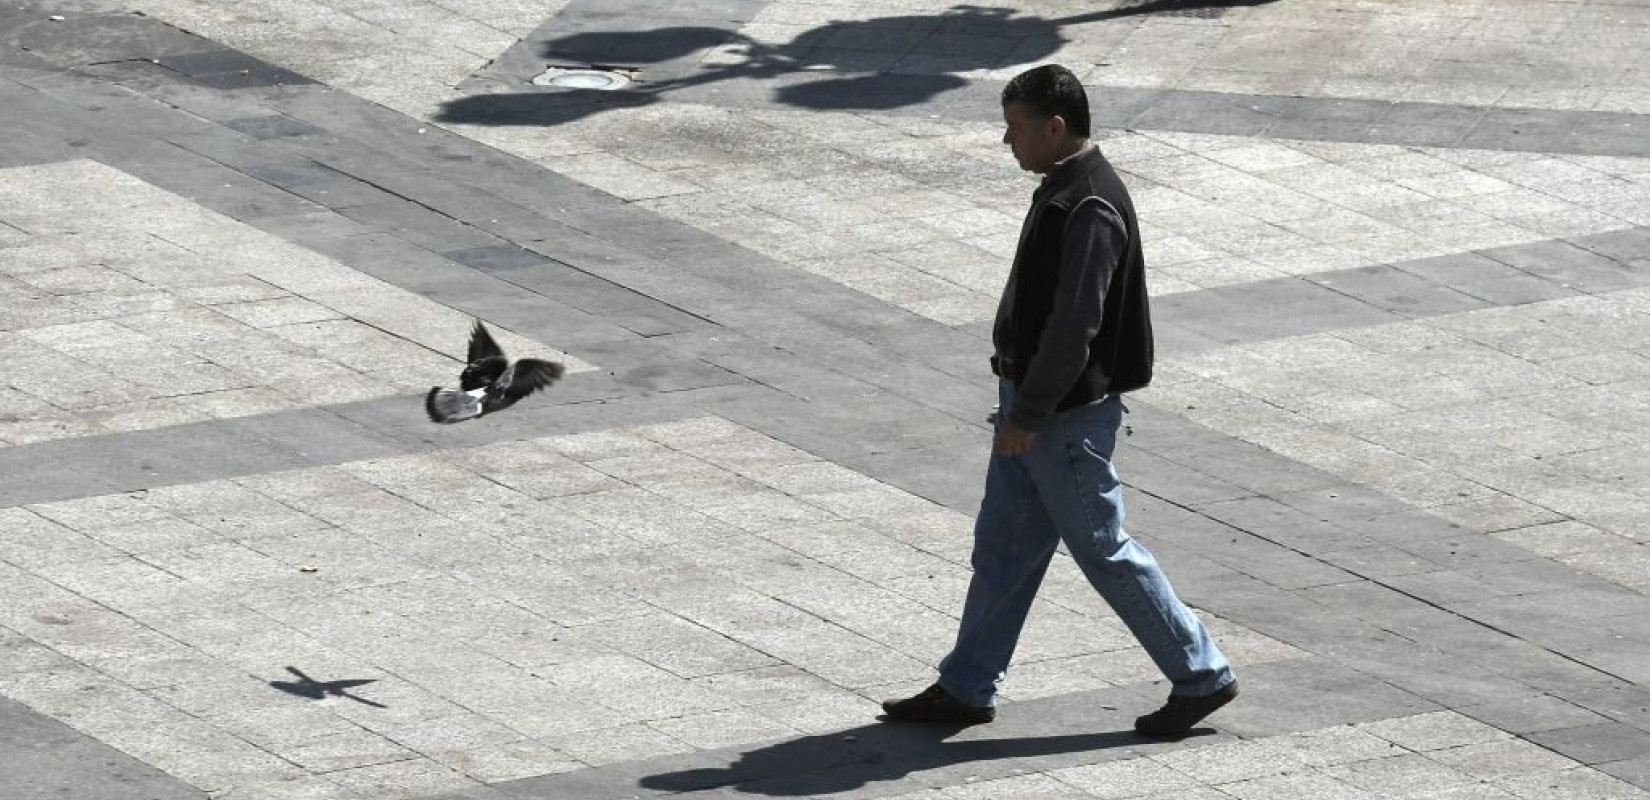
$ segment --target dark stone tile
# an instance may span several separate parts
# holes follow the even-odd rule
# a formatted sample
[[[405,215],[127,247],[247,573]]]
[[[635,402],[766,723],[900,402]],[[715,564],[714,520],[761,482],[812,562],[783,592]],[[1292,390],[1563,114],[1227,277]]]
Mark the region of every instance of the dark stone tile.
[[[162,65],[185,75],[202,85],[227,90],[316,83],[307,77],[267,63],[241,52],[233,50],[215,50],[186,54],[165,56],[155,60]]]
[[[1496,674],[1547,693],[1568,697],[1570,692],[1616,688],[1624,685],[1621,679],[1587,664],[1537,644],[1503,635],[1490,642],[1488,636],[1481,634],[1464,643],[1443,642],[1439,648],[1451,657],[1469,664],[1480,665]],[[1487,697],[1471,702],[1479,704],[1508,699],[1505,695],[1500,697]]]
[[[6,795],[15,798],[74,797],[78,800],[128,800],[139,797],[149,800],[205,800],[207,794],[65,725],[12,700],[0,696],[0,763],[6,764]]]
[[[323,210],[322,206],[297,195],[266,183],[176,146],[165,144],[150,151],[140,160],[116,159],[118,168],[232,218],[243,221],[316,212]]]
[[[1477,132],[1488,134],[1499,132],[1512,135],[1541,133],[1546,134],[1564,134],[1572,132],[1580,119],[1587,115],[1567,110],[1553,109],[1496,107],[1483,109],[1483,117]]]
[[[1285,97],[1270,97],[1268,108],[1285,120],[1289,119],[1372,123],[1402,112],[1404,105],[1377,100],[1341,98]],[[1412,117],[1409,121],[1417,123],[1427,120]]]
[[[395,199],[385,202],[355,205],[334,209],[338,213],[363,225],[391,235],[428,250],[439,253],[467,249],[508,246],[507,242],[493,235],[443,214],[404,200]]]
[[[842,463],[856,471],[866,474],[956,511],[972,515],[978,512],[983,494],[985,460],[983,443],[946,441],[931,445],[870,455]],[[967,465],[979,463],[978,470],[969,470]]]
[[[1394,543],[1395,547],[1447,568],[1465,570],[1484,564],[1527,561],[1532,556],[1528,550],[1484,535],[1470,532],[1463,529],[1453,535],[1431,540],[1413,540]]]
[[[1537,732],[1594,725],[1605,722],[1607,718],[1558,697],[1544,694],[1457,708],[1458,712],[1508,732],[1521,735]]]
[[[1346,518],[1364,519],[1405,508],[1402,503],[1380,492],[1352,484],[1342,484],[1323,488],[1291,492],[1273,492],[1269,494],[1275,501],[1314,516],[1314,518],[1337,523]]]
[[[1438,709],[1438,705],[1416,694],[1348,668],[1329,659],[1315,657],[1242,667],[1239,676],[1243,695],[1209,720],[1221,729],[1248,739],[1416,714]]]
[[[284,115],[275,114],[227,121],[226,126],[241,133],[260,139],[271,139],[292,136],[321,134],[322,130],[314,126]]]
[[[1650,733],[1619,723],[1603,723],[1584,726],[1534,732],[1523,734],[1525,738],[1584,764],[1594,765],[1606,762],[1614,762],[1650,756]]]
[[[1296,589],[1337,584],[1358,580],[1353,575],[1319,560],[1235,530],[1232,535],[1223,539],[1206,537],[1198,546],[1200,554],[1220,564],[1276,587],[1284,589]]]
[[[293,159],[272,163],[255,163],[236,167],[242,172],[331,209],[338,209],[381,204],[405,203],[400,198],[322,165],[308,160]]]
[[[1253,496],[1253,491],[1141,449],[1124,450],[1120,449],[1113,461],[1126,484],[1180,504],[1195,506],[1220,501]]]
[[[1579,292],[1547,279],[1516,268],[1477,253],[1463,253],[1397,263],[1395,268],[1499,306],[1508,306],[1574,296]]]
[[[1528,559],[1476,564],[1457,568],[1466,576],[1487,584],[1500,591],[1522,594],[1559,590],[1569,590],[1610,585],[1600,579],[1585,575],[1568,566],[1543,559]]]
[[[175,54],[196,52],[214,47],[209,41],[146,16],[118,13],[79,14],[67,8],[48,11],[37,8],[0,22],[0,53],[15,54],[26,48],[31,61],[62,69],[92,64],[169,57]],[[48,19],[51,13],[65,18],[59,21]]]
[[[1650,228],[1639,227],[1628,229],[1570,238],[1569,242],[1603,256],[1622,263],[1642,262],[1650,257]]]
[[[1571,702],[1590,710],[1643,731],[1650,731],[1650,686],[1632,685],[1616,685],[1612,686],[1573,686],[1554,693]]]
[[[1283,457],[1265,448],[1236,439],[1227,438],[1213,443],[1168,449],[1153,449],[1157,454],[1173,462],[1179,463],[1263,495],[1319,490],[1343,485],[1342,480],[1320,470]]]
[[[1361,577],[1386,581],[1393,577],[1424,574],[1438,571],[1437,565],[1406,552],[1387,545],[1372,543],[1366,546],[1334,551],[1315,553],[1321,560]]]
[[[300,214],[260,218],[249,223],[254,227],[300,245],[307,246],[311,242],[346,237],[374,234],[373,230],[328,210]]]
[[[1603,763],[1594,765],[1595,769],[1627,782],[1641,789],[1650,790],[1650,757],[1641,757],[1615,762]]]
[[[549,258],[512,244],[503,244],[459,249],[441,252],[443,256],[464,265],[487,272],[506,270],[519,270],[553,263]]]
[[[1481,667],[1470,658],[1440,653],[1428,648],[1412,646],[1383,646],[1379,647],[1348,647],[1336,650],[1333,657],[1344,665],[1439,706],[1452,708],[1533,695],[1535,691],[1531,686],[1518,680]]]
[[[1389,513],[1366,516],[1351,515],[1338,518],[1336,524],[1378,541],[1402,548],[1406,545],[1419,543],[1422,548],[1440,540],[1469,535],[1466,529],[1423,510],[1404,508]]]
[[[1457,147],[1468,134],[1469,123],[1451,124],[1412,123],[1401,118],[1380,121],[1366,127],[1354,141],[1405,146]]]
[[[1264,132],[1267,137],[1315,141],[1360,141],[1365,138],[1370,125],[1369,121],[1361,117],[1335,118],[1317,118],[1302,116],[1293,116],[1274,121]]]
[[[1393,313],[1304,279],[1291,277],[1226,287],[1179,293],[1156,299],[1153,303],[1154,322],[1160,318],[1225,344],[1238,344],[1390,323],[1404,318]],[[1255,308],[1269,308],[1271,313],[1261,315],[1252,313]]]
[[[1146,129],[1173,130],[1229,135],[1255,136],[1264,133],[1282,114],[1275,107],[1276,99],[1263,96],[1184,91],[1161,94],[1152,105],[1130,121],[1129,127]]]
[[[1642,286],[1650,282],[1650,273],[1564,241],[1550,241],[1539,243],[1481,251],[1482,255],[1563,286],[1589,293],[1605,292]]]
[[[1489,302],[1421,278],[1397,267],[1384,265],[1325,273],[1308,277],[1311,281],[1404,317],[1426,317],[1459,313],[1489,306]]]
[[[1314,553],[1324,550],[1342,550],[1366,546],[1372,543],[1368,538],[1338,527],[1330,522],[1282,504],[1268,497],[1255,496],[1198,505],[1199,511],[1221,522],[1265,539],[1302,552]]]

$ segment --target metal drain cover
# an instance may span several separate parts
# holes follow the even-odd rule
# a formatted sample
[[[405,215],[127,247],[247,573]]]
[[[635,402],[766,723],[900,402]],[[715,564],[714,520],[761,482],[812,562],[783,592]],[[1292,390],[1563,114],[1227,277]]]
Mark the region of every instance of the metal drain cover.
[[[583,68],[550,67],[543,73],[533,78],[532,83],[542,86],[603,90],[613,90],[623,88],[632,82],[632,76],[619,71]]]

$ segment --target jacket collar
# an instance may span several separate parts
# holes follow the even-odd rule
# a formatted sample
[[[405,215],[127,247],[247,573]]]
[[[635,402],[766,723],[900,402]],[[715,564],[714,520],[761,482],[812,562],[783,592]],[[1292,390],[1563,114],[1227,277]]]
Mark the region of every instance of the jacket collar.
[[[1101,157],[1098,147],[1091,141],[1075,153],[1057,162],[1051,170],[1044,177],[1038,189],[1038,194],[1048,194],[1071,183],[1078,177],[1089,172],[1096,161]]]

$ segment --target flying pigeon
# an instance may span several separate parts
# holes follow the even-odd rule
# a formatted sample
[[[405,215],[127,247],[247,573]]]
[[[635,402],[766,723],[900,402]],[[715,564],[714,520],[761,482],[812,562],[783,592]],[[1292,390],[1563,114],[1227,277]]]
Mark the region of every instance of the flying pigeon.
[[[461,374],[459,390],[433,386],[426,398],[426,410],[431,420],[440,423],[454,423],[475,418],[507,408],[526,396],[553,383],[564,374],[564,364],[536,359],[521,359],[511,363],[479,320],[474,325],[468,346],[467,365]]]

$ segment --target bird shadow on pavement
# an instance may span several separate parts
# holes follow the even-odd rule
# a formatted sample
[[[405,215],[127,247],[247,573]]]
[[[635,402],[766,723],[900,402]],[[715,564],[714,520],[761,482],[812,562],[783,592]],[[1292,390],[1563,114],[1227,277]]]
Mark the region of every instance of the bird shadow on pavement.
[[[360,686],[375,683],[377,679],[349,679],[323,682],[310,677],[296,668],[289,666],[285,669],[298,679],[294,681],[269,681],[270,686],[283,692],[305,698],[320,700],[330,696],[343,698],[377,708],[388,708],[384,705],[352,694],[347,690]]]
[[[763,42],[733,30],[707,26],[683,26],[629,29],[622,16],[603,21],[602,26],[535,43],[534,57],[543,63],[625,66],[640,71],[639,80],[617,91],[544,87],[529,92],[474,95],[445,103],[435,119],[440,122],[486,125],[554,126],[613,109],[642,107],[699,87],[725,83],[727,91],[764,93],[781,105],[807,109],[885,111],[925,103],[966,85],[985,72],[1040,62],[1068,43],[1064,27],[1155,14],[1201,15],[1233,7],[1262,5],[1278,0],[1146,0],[1058,18],[1046,18],[1011,8],[959,5],[938,14],[902,15],[830,22],[807,30],[786,42]],[[655,68],[662,77],[648,77]]]
[[[790,740],[745,752],[725,767],[695,768],[643,777],[638,784],[648,790],[678,793],[727,788],[740,793],[778,797],[805,797],[852,791],[876,782],[898,780],[912,774],[963,764],[1114,749],[1157,742],[1129,731],[958,741],[947,741],[965,728],[954,725],[885,723]],[[1216,733],[1212,728],[1194,728],[1190,737]]]

